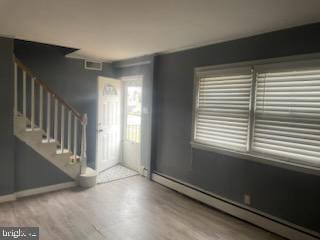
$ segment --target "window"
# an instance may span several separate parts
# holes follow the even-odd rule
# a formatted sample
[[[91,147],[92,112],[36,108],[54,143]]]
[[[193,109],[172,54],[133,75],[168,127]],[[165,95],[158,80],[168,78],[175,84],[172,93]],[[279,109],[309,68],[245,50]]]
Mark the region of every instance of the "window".
[[[260,152],[302,161],[315,164],[320,163],[320,67],[319,70],[299,71],[274,71],[257,73],[256,105],[253,144],[253,150]]]
[[[199,145],[244,153],[253,156],[296,163],[319,168],[320,164],[320,61],[291,62],[263,65],[250,65],[246,67],[211,70],[201,70],[196,72],[196,81],[194,117],[193,142]]]
[[[243,69],[233,69],[232,72],[224,72],[207,75],[199,79],[198,92],[198,96],[196,106],[196,125],[194,137],[197,142],[221,147],[230,149],[246,151],[247,147],[248,126],[249,116],[249,110],[250,94],[252,82],[252,75],[250,67]]]
[[[140,86],[128,86],[126,89],[126,140],[136,143],[140,143],[141,135],[140,137],[141,129],[141,115],[142,91],[142,87]]]

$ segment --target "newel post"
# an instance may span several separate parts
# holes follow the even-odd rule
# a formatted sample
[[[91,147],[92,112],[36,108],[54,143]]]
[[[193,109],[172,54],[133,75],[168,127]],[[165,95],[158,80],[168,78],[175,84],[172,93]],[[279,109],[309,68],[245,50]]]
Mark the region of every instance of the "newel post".
[[[88,119],[86,114],[83,115],[82,124],[82,130],[81,147],[81,154],[80,158],[81,164],[81,174],[85,174],[86,173],[87,165],[87,155],[86,148],[87,150],[86,137],[86,128]]]

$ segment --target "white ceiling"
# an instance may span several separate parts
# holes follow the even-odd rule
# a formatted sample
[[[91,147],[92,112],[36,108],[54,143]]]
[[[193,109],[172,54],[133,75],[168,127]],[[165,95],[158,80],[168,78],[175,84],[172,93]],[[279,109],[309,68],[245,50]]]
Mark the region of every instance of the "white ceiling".
[[[72,56],[108,61],[124,59],[159,52],[164,52],[177,49],[234,39],[285,28],[320,21],[320,0],[0,0],[0,35],[10,36],[21,39],[81,49]]]

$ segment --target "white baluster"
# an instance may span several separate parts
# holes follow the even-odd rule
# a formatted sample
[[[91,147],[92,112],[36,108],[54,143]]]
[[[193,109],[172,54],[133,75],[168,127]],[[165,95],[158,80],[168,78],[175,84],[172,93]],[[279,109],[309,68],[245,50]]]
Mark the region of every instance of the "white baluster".
[[[26,84],[26,80],[27,76],[25,71],[23,71],[23,115],[26,120],[27,113],[26,115],[27,106],[27,102],[26,89],[27,88]]]
[[[57,143],[58,139],[58,101],[59,100],[55,99],[54,108],[54,139]]]
[[[47,96],[47,141],[50,142],[51,122],[51,95],[48,91]]]
[[[17,63],[14,63],[14,114],[17,115],[18,111],[18,68]]]
[[[78,132],[77,125],[77,118],[78,117],[74,116],[74,136],[73,149],[74,147],[73,151],[74,157],[74,161],[76,161],[77,151],[77,130]]]
[[[34,91],[35,87],[35,78],[32,78],[31,81],[31,130],[35,129],[34,128],[35,118],[35,95]]]
[[[71,125],[72,117],[70,109],[68,112],[68,134],[67,132],[68,136],[68,150],[70,153],[72,149],[71,148]]]
[[[84,114],[82,122],[82,127],[81,150],[81,174],[85,174],[86,173],[87,165],[87,158],[86,147],[87,149],[86,142],[86,134],[87,118],[87,114]]]
[[[61,153],[64,153],[64,146],[65,130],[65,112],[64,105],[61,104]]]
[[[43,128],[43,89],[42,85],[39,85],[39,127],[41,131]]]

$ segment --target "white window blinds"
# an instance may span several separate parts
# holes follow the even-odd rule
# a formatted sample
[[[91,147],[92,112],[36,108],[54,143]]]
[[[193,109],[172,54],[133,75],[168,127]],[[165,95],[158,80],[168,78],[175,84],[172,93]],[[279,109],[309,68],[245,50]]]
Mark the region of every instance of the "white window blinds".
[[[252,147],[254,151],[273,155],[288,159],[319,166],[320,162],[320,66],[319,69],[308,70],[280,71],[258,72],[256,81],[256,103],[254,133]]]
[[[249,110],[250,96],[252,81],[252,75],[250,67],[239,71],[231,71],[226,74],[209,75],[198,78],[198,84],[197,99],[195,109],[195,116],[194,141],[198,143],[202,143],[229,149],[236,150],[246,151],[248,142],[248,132]]]

